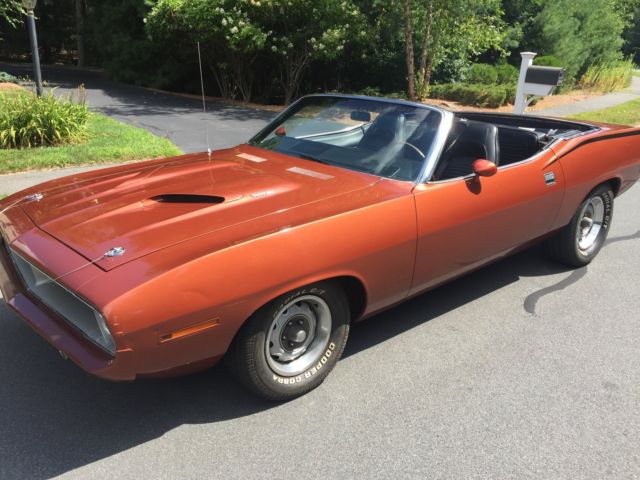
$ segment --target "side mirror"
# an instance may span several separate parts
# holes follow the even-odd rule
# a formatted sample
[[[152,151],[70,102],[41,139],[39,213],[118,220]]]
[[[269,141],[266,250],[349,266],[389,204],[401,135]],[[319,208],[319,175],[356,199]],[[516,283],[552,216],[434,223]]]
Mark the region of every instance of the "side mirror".
[[[474,174],[480,177],[487,177],[495,175],[497,172],[497,166],[492,162],[488,160],[484,159],[478,159],[473,162],[472,166]]]

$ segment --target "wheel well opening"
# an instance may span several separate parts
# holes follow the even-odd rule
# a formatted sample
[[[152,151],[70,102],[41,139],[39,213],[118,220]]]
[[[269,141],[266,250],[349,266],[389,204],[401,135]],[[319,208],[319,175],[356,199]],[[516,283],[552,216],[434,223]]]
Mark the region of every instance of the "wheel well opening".
[[[364,312],[366,305],[366,291],[364,286],[360,280],[354,277],[346,276],[342,277],[338,277],[330,280],[337,282],[341,286],[347,297],[350,309],[351,317],[352,321],[358,320]]]
[[[621,180],[617,178],[613,178],[613,179],[608,180],[603,184],[609,184],[611,187],[615,197],[616,196],[617,196],[621,187]]]

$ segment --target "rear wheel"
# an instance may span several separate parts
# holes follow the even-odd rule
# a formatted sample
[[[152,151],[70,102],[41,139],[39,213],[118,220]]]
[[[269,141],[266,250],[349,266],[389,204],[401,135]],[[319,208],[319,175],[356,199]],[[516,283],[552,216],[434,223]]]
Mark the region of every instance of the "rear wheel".
[[[318,283],[288,293],[270,302],[253,315],[241,329],[227,357],[227,362],[240,381],[253,392],[268,399],[279,401],[291,399],[303,394],[318,386],[332,370],[342,353],[348,336],[350,315],[347,299],[341,289],[330,283]]]
[[[609,185],[601,185],[592,191],[582,203],[570,223],[561,230],[546,243],[549,253],[554,259],[574,267],[581,267],[591,262],[602,248],[606,239],[611,222],[613,213],[614,194]]]

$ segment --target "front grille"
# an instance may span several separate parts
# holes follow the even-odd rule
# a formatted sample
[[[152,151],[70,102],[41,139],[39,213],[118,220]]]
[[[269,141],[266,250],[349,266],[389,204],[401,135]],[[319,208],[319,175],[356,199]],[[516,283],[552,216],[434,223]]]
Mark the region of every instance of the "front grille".
[[[34,297],[52,310],[89,340],[111,356],[115,355],[115,343],[103,317],[95,308],[52,278],[11,249],[5,246],[28,292]]]

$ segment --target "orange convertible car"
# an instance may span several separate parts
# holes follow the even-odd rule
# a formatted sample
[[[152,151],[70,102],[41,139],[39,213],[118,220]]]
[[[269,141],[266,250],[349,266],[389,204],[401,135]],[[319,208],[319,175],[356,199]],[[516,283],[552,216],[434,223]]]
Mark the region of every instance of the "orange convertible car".
[[[640,178],[640,130],[627,127],[589,124],[534,117],[478,113],[453,113],[424,104],[343,95],[314,95],[303,98],[282,113],[246,144],[230,149],[109,168],[55,180],[13,195],[0,202],[0,285],[5,300],[36,332],[85,370],[104,379],[127,380],[145,376],[175,375],[204,368],[224,357],[239,379],[254,392],[276,401],[297,396],[319,385],[338,361],[346,342],[350,324],[539,240],[545,240],[553,257],[574,266],[585,265],[595,257],[607,236],[615,198]]]

